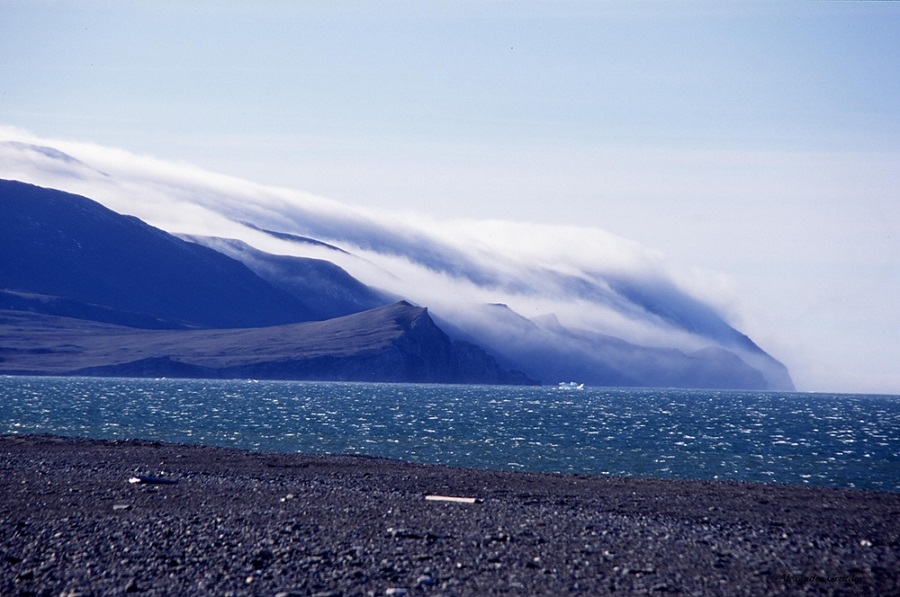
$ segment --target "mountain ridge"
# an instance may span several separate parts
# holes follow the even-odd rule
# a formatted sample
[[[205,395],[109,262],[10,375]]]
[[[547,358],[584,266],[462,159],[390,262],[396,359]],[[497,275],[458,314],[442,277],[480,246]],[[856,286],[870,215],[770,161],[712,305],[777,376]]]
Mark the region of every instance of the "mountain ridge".
[[[25,375],[53,375],[285,379],[299,380],[444,383],[475,383],[533,385],[537,382],[520,373],[503,370],[491,356],[472,344],[453,342],[433,322],[425,309],[402,302],[330,320],[241,329],[148,330],[24,311],[0,310],[0,374]]]
[[[81,303],[103,305],[115,310],[155,317],[161,327],[203,327],[271,325],[312,319],[312,315],[302,304],[267,284],[242,264],[211,249],[179,239],[132,216],[123,216],[85,197],[14,181],[0,180],[0,253],[0,280],[4,289],[60,297]]]
[[[258,247],[241,238],[223,238],[184,233],[174,235],[98,205],[88,198],[14,181],[0,181],[0,255],[9,256],[0,267],[0,307],[151,329],[179,329],[275,327],[318,320],[328,320],[382,306],[405,295],[369,286],[354,275],[362,265],[384,273],[379,279],[393,286],[402,279],[390,271],[395,267],[426,285],[412,288],[414,296],[424,293],[439,301],[429,320],[450,342],[433,343],[445,368],[468,366],[482,378],[515,379],[494,370],[523,371],[519,380],[552,383],[574,379],[593,385],[609,385],[762,389],[794,389],[786,368],[747,337],[727,324],[714,310],[653,272],[641,278],[638,271],[616,274],[567,267],[553,268],[544,260],[517,265],[499,256],[481,260],[479,251],[456,244],[431,243],[424,233],[390,239],[391,229],[373,222],[376,230],[369,236],[365,217],[351,218],[338,236],[348,240],[355,233],[370,241],[338,247],[332,237],[321,239],[300,232],[341,225],[334,211],[319,224],[298,220],[301,210],[275,234],[271,220],[248,221],[233,202],[220,211],[250,235]],[[435,272],[453,284],[476,285],[501,299],[549,301],[529,319],[503,304],[486,309],[474,303],[454,302],[452,295],[436,293],[426,287]],[[131,360],[133,371],[182,370],[184,374],[199,374],[202,363],[187,364],[164,354],[154,354]],[[637,331],[652,342],[629,341],[599,327],[581,327],[577,324],[604,319]],[[54,196],[56,208],[33,211],[34,205],[6,205],[5,197],[22,193]],[[71,228],[90,204],[97,228]],[[376,245],[388,247],[387,261],[370,252]],[[394,347],[411,357],[418,347],[401,343]],[[311,257],[294,254],[300,246],[309,248]],[[457,379],[446,372],[424,377]],[[481,353],[486,349],[495,364],[488,365]],[[419,368],[428,369],[430,361],[419,359]],[[418,242],[424,245],[420,253],[411,253]],[[567,309],[558,318],[553,306]],[[269,253],[269,246],[289,254]],[[217,376],[228,368],[212,367]],[[71,196],[71,206],[59,200]],[[206,199],[205,209],[216,202]]]
[[[331,288],[326,314],[320,296],[305,296],[295,285],[290,291],[272,285],[241,262],[215,250],[176,237],[130,216],[122,216],[85,197],[14,181],[0,181],[0,317],[0,373],[75,375],[143,375],[189,377],[244,377],[458,383],[536,383],[525,375],[501,369],[493,358],[476,345],[451,341],[423,309],[404,302],[372,307],[384,297],[366,287],[331,263],[291,258],[281,266],[286,271],[313,273],[321,288]],[[303,287],[312,295],[317,287],[314,282]]]

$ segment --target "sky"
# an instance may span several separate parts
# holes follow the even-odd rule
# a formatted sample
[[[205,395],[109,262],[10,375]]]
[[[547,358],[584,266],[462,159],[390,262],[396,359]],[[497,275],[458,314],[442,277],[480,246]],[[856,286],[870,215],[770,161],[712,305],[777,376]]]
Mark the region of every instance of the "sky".
[[[421,214],[437,221],[498,220],[601,229],[649,247],[686,271],[717,281],[718,303],[733,324],[789,367],[799,390],[900,393],[900,18],[900,2],[507,2],[232,2],[0,0],[0,124],[50,138],[97,143],[274,186],[291,188],[400,217]]]

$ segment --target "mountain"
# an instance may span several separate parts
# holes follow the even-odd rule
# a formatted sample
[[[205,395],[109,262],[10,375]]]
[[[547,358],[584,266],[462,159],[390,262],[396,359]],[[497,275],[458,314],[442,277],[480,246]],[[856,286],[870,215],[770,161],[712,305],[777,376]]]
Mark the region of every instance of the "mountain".
[[[4,290],[16,292],[20,304],[36,294],[44,298],[32,299],[34,309],[52,303],[59,314],[91,317],[89,313],[105,308],[109,322],[165,328],[192,327],[250,327],[313,320],[312,309],[284,292],[272,287],[242,264],[208,248],[176,238],[133,217],[122,216],[87,198],[12,181],[0,181],[0,283]]]
[[[495,355],[502,365],[512,364],[538,379],[573,380],[596,386],[714,388],[770,389],[771,385],[764,373],[733,352],[719,347],[709,347],[693,351],[687,351],[671,348],[641,346],[613,337],[565,328],[552,318],[534,321],[517,314],[506,305],[490,304],[472,308],[469,321],[445,322],[439,318],[440,325],[451,334],[478,344]],[[776,379],[775,384],[790,384],[790,379],[785,369],[784,378]],[[777,375],[777,365],[768,364],[767,373]],[[493,322],[489,328],[479,324],[487,318]]]
[[[0,310],[0,374],[235,378],[443,383],[525,384],[537,383],[523,375],[501,369],[493,358],[475,345],[451,341],[429,316],[427,309],[400,302],[359,313],[324,321],[241,329],[149,330],[16,310]]]
[[[78,316],[144,327],[213,327],[271,325],[336,317],[403,300],[429,307],[429,314],[452,339],[485,347],[504,368],[519,370],[546,383],[574,380],[592,385],[671,386],[793,390],[788,370],[722,315],[722,306],[731,302],[714,290],[722,287],[716,277],[670,265],[659,253],[596,228],[505,221],[437,220],[407,214],[378,212],[293,190],[271,187],[99,146],[67,142],[62,146],[15,134],[9,142],[0,141],[0,175],[88,196],[117,213],[130,214],[195,246],[178,251],[216,252],[267,290],[272,309],[235,308],[222,314],[214,304],[205,315],[201,300],[192,311],[175,307],[169,312],[143,304],[161,293],[130,277],[142,290],[129,301],[99,302],[117,293],[106,290],[98,297],[52,287],[0,294],[0,304],[22,309],[26,304],[49,314]],[[221,303],[231,290],[212,291]],[[185,278],[202,282],[205,276],[196,271]],[[190,306],[190,297],[171,296]]]
[[[12,181],[0,182],[0,373],[134,376],[227,377],[464,383],[536,383],[522,374],[502,370],[491,356],[471,343],[451,341],[424,310],[403,302],[370,308],[385,299],[329,262],[268,255],[226,240],[206,241],[241,255],[276,284],[272,284],[224,253],[173,236],[131,217],[121,215],[83,197]]]

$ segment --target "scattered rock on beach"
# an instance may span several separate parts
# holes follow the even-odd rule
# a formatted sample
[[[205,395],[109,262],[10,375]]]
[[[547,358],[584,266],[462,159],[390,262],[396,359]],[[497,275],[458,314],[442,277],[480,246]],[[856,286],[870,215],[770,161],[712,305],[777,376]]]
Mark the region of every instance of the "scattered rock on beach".
[[[131,441],[110,442],[30,436],[0,436],[0,595],[47,594],[197,594],[343,596],[442,594],[459,596],[663,593],[716,595],[833,594],[900,595],[900,494],[777,485],[577,477],[431,467],[370,458],[249,453],[222,449]],[[123,483],[129,478],[160,470],[177,483]],[[427,501],[426,495],[478,496],[482,504]]]

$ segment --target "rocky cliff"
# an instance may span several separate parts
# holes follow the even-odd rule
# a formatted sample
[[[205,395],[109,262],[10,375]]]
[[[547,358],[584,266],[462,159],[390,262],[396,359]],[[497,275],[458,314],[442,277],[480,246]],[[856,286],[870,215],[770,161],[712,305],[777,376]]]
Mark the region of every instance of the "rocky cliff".
[[[400,302],[387,306],[332,320],[255,328],[190,330],[146,330],[63,317],[10,310],[0,311],[0,374],[129,376],[231,378],[397,382],[523,384],[537,383],[524,375],[502,369],[493,358],[475,345],[453,341],[433,322],[426,309]]]

